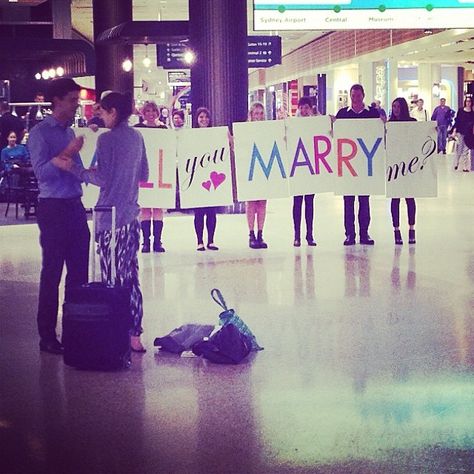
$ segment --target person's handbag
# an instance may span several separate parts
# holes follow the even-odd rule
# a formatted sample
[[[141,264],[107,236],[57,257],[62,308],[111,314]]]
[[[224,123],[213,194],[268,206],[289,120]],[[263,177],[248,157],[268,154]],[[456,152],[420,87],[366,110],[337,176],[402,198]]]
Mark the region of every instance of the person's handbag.
[[[252,349],[252,342],[250,338],[238,330],[237,327],[229,323],[220,329],[208,339],[194,344],[192,349],[193,353],[215,363],[224,364],[238,364],[246,358]]]
[[[167,335],[162,337],[155,338],[154,345],[160,348],[161,350],[177,354],[191,350],[194,344],[202,340],[210,335],[214,329],[214,325],[190,324],[186,324],[176,328]]]
[[[256,338],[250,329],[240,317],[235,313],[234,309],[228,309],[228,308],[220,290],[214,287],[211,292],[211,296],[217,304],[225,310],[219,315],[219,324],[225,327],[226,325],[231,324],[235,326],[241,333],[249,337],[251,342],[251,349],[255,351],[264,350],[257,342]]]

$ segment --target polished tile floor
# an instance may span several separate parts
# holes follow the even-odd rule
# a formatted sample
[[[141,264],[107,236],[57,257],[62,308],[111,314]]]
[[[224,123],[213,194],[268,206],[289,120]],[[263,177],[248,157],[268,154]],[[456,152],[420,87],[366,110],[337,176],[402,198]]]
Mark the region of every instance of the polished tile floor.
[[[291,199],[270,201],[265,235],[269,250],[249,250],[244,215],[219,215],[216,242],[222,248],[217,252],[196,252],[192,216],[171,216],[166,219],[164,237],[167,253],[140,256],[141,276],[145,302],[144,337],[148,353],[134,356],[132,369],[122,373],[81,372],[64,366],[61,357],[39,353],[35,322],[40,253],[36,224],[0,227],[0,345],[0,470],[2,474],[282,473],[474,473],[474,173],[453,172],[450,157],[440,157],[439,198],[418,200],[417,245],[394,247],[387,199],[373,196],[371,233],[376,246],[343,248],[342,198],[324,194],[316,197],[316,248],[292,248]],[[240,366],[210,365],[197,358],[159,355],[153,348],[153,339],[186,322],[217,323],[219,308],[208,295],[213,286],[221,289],[228,302],[254,331],[265,350]],[[403,237],[407,241],[406,211],[402,201]]]

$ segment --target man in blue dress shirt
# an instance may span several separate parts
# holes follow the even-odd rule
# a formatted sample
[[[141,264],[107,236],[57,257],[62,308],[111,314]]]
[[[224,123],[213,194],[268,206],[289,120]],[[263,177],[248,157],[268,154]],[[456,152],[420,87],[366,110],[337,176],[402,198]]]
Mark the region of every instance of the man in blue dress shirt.
[[[42,259],[37,320],[40,339],[40,350],[60,355],[64,350],[57,338],[56,331],[60,282],[64,263],[67,269],[66,282],[66,300],[69,288],[88,282],[88,253],[90,234],[87,223],[86,213],[81,201],[82,192],[81,181],[75,176],[54,166],[50,159],[59,156],[71,157],[79,166],[83,167],[79,152],[83,144],[83,137],[76,138],[70,126],[79,103],[80,86],[70,78],[59,78],[51,82],[46,98],[52,102],[52,115],[47,117],[31,130],[28,142],[32,165],[39,184],[39,200],[37,212],[37,219],[40,232],[40,242],[42,249]]]
[[[380,115],[376,108],[367,107],[364,103],[365,92],[363,86],[359,84],[354,84],[350,90],[351,106],[340,109],[336,115],[336,119],[380,118]],[[369,236],[368,231],[370,220],[370,207],[368,195],[358,195],[359,207],[358,217],[359,225],[360,243],[366,245],[374,245],[374,240]],[[355,222],[355,196],[351,195],[344,195],[344,221],[346,238],[343,245],[347,246],[354,245],[356,241]]]

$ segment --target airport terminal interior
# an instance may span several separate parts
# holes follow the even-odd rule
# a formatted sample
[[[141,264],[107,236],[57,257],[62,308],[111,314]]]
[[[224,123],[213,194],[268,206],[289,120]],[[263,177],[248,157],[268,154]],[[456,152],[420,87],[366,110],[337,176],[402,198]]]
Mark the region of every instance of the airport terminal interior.
[[[42,256],[36,215],[25,217],[23,207],[0,202],[0,474],[465,474],[474,473],[474,164],[472,156],[467,170],[455,169],[456,150],[450,142],[445,153],[433,154],[437,172],[437,197],[416,198],[416,244],[409,244],[406,203],[401,198],[400,215],[403,245],[395,245],[388,197],[372,195],[370,233],[376,244],[344,246],[344,198],[333,193],[316,193],[314,204],[314,246],[293,246],[292,197],[268,200],[264,236],[269,248],[250,249],[246,213],[218,213],[214,243],[219,250],[197,251],[192,212],[165,212],[162,240],[166,252],[139,253],[139,277],[144,300],[143,335],[144,353],[133,353],[130,369],[114,371],[81,370],[64,365],[63,356],[39,351],[36,319]],[[366,49],[364,56],[343,53],[361,37],[366,45],[385,34],[378,29],[372,39],[360,30],[349,39],[342,37],[348,30],[254,31],[253,2],[248,0],[248,33],[282,36],[282,63],[275,67],[249,69],[249,101],[263,101],[267,120],[276,119],[280,109],[289,117],[296,114],[296,99],[307,94],[324,101],[324,114],[334,114],[349,101],[350,84],[361,81],[366,87],[366,103],[380,97],[388,115],[392,98],[403,95],[412,107],[422,95],[430,112],[443,97],[455,111],[474,90],[474,29],[390,30],[390,44]],[[159,351],[153,341],[186,323],[218,325],[221,309],[210,296],[215,287],[251,330],[264,350],[252,353],[238,365],[215,364],[186,350],[180,355]],[[135,101],[140,105],[149,100],[191,112],[190,95],[181,93],[190,85],[167,87],[167,71],[160,66],[155,44],[134,44]],[[133,0],[133,20],[188,20],[188,1]],[[74,36],[93,45],[91,0],[59,0],[71,8]],[[11,17],[0,15],[0,60],[9,55],[2,47],[3,35],[13,22],[26,22],[8,6]],[[333,62],[318,69],[320,45],[332,46]],[[93,90],[95,78],[85,73],[76,79],[86,90]],[[64,274],[60,287],[59,336],[61,340]],[[53,1],[25,0],[31,11]],[[21,75],[10,79],[12,92]],[[334,37],[352,42],[337,46]],[[16,97],[16,103],[34,99]],[[0,0],[1,10],[9,3]]]

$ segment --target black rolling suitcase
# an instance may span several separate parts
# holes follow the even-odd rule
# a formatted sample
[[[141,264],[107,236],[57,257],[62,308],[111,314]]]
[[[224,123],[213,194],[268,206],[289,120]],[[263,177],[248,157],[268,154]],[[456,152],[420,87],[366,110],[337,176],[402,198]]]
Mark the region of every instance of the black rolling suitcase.
[[[89,283],[73,289],[69,292],[68,297],[63,306],[63,325],[62,342],[64,346],[64,361],[66,365],[82,369],[97,370],[114,370],[131,367],[130,330],[133,324],[130,307],[131,294],[130,289],[117,285],[116,280],[115,255],[115,231],[116,227],[115,208],[98,208],[93,209],[93,227],[90,258],[92,267]],[[96,254],[95,247],[96,214],[105,211],[112,212],[111,267],[111,283],[95,282],[95,264]]]

